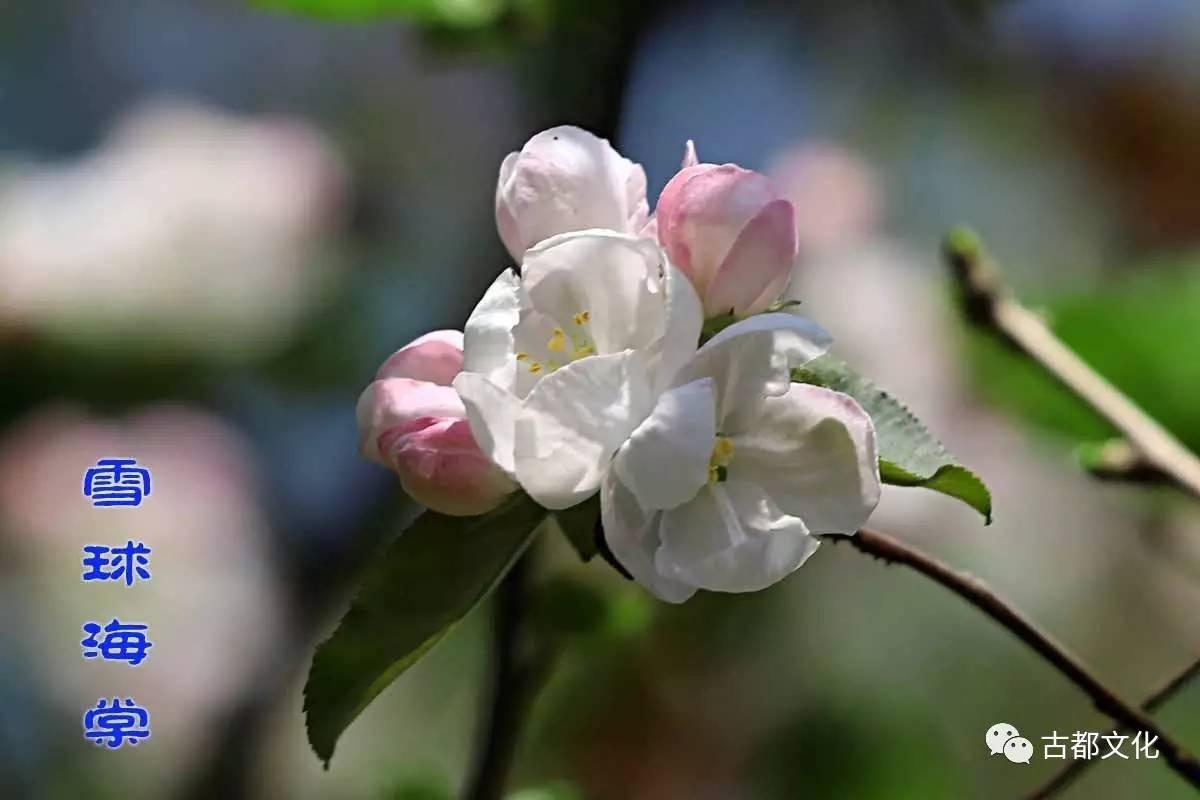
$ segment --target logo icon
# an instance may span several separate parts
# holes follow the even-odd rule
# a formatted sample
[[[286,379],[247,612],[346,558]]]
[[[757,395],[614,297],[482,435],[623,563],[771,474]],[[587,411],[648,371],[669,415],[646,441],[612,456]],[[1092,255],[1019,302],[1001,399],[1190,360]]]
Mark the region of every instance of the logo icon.
[[[1005,753],[1005,744],[1011,739],[1021,736],[1015,727],[1008,723],[996,723],[989,728],[986,734],[985,739],[991,755],[997,755]],[[1030,754],[1032,749],[1030,746]]]
[[[1019,736],[1014,736],[1006,741],[1003,747],[1003,753],[1008,760],[1014,763],[1022,763],[1027,764],[1031,761],[1033,754],[1033,748],[1030,740]]]

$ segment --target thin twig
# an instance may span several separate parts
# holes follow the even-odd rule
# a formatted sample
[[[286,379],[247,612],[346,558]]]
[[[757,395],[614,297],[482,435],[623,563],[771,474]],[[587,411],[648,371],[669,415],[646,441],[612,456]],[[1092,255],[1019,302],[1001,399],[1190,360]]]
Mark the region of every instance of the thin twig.
[[[1099,763],[1099,760],[1079,759],[1070,762],[1027,796],[1027,800],[1046,800],[1067,788],[1085,773],[1092,764]],[[1142,704],[1142,709],[1148,713],[1153,712],[1200,674],[1200,660],[1197,660],[1155,692]],[[1132,732],[1130,728],[1123,726],[1117,732],[1128,735]]]
[[[527,552],[512,568],[498,590],[494,610],[493,650],[491,660],[491,678],[485,714],[477,746],[475,763],[463,797],[469,800],[499,800],[503,797],[519,743],[521,730],[535,695],[548,673],[552,662],[551,649],[530,647],[526,628],[531,552]]]
[[[1077,658],[1001,599],[976,577],[958,571],[884,533],[863,529],[854,535],[830,534],[821,538],[846,541],[859,551],[889,563],[902,564],[935,581],[989,616],[1029,646],[1065,677],[1087,694],[1097,708],[1119,724],[1157,737],[1156,746],[1168,765],[1192,786],[1200,790],[1200,763],[1152,719],[1120,697],[1091,674]]]
[[[944,256],[958,282],[965,311],[971,321],[992,332],[1028,356],[1100,414],[1117,429],[1140,455],[1142,463],[1161,472],[1177,485],[1200,500],[1200,460],[1157,422],[1088,365],[1058,339],[1042,318],[1019,303],[1002,283],[976,237],[968,231],[958,230],[948,236],[944,244]]]

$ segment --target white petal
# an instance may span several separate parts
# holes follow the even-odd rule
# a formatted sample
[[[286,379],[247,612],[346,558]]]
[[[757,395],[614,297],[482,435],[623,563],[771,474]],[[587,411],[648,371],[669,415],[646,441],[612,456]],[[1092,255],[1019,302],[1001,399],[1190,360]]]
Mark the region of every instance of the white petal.
[[[509,475],[515,474],[514,449],[516,421],[522,414],[521,400],[516,396],[477,373],[463,372],[455,378],[453,386],[462,400],[472,433],[481,451]]]
[[[613,460],[613,466],[621,480],[633,492],[642,508],[655,510],[672,508],[691,499],[707,481],[709,461],[716,435],[714,389],[711,379],[702,379],[668,391],[661,395],[653,411],[634,431]]]
[[[768,399],[755,429],[735,439],[734,457],[729,467],[730,478],[760,485],[784,512],[801,518],[814,534],[855,532],[864,524],[881,498],[874,427],[870,418],[852,397],[821,387],[793,384],[785,395]]]
[[[497,194],[498,218],[506,244],[519,261],[526,248],[558,234],[592,228],[601,228],[626,233],[636,233],[646,222],[647,208],[644,172],[640,166],[622,157],[607,141],[577,127],[559,126],[539,133],[529,140],[515,159],[505,159]]]
[[[519,156],[516,151],[507,155],[501,164],[495,200],[495,213],[498,232],[506,248],[518,264],[525,253],[524,240],[519,223],[508,203],[507,194]]]
[[[632,348],[643,348],[652,343],[660,331],[663,299],[652,292],[651,280],[656,284],[663,257],[654,242],[605,230],[587,230],[556,236],[529,250],[522,266],[522,283],[533,307],[557,320],[564,330],[571,331],[575,314],[587,311],[590,318],[587,329],[599,354],[609,354]]]
[[[615,473],[610,470],[601,488],[601,518],[605,539],[616,560],[641,584],[662,600],[673,603],[683,603],[695,593],[696,588],[658,574],[654,566],[654,555],[660,545],[658,530],[661,512],[647,512],[641,508],[633,494],[621,484]]]
[[[674,380],[675,386],[703,377],[714,377],[718,390],[718,429],[725,435],[734,435],[750,429],[759,415],[765,398],[785,394],[790,386],[790,369],[808,362],[824,353],[832,339],[819,325],[803,318],[789,313],[771,313],[753,316],[725,328],[702,347]]]
[[[660,330],[654,342],[647,350],[647,365],[652,375],[656,392],[660,392],[672,384],[680,369],[695,355],[703,325],[703,313],[701,301],[690,281],[684,274],[668,263],[663,270],[660,288],[663,298],[663,304],[658,325]]]
[[[656,570],[665,576],[712,591],[745,592],[761,590],[777,582],[798,568],[818,548],[819,540],[811,536],[800,518],[783,514],[760,487],[731,479],[704,489],[692,502],[662,513],[660,532],[662,543],[655,560]]]
[[[505,270],[493,282],[470,315],[464,328],[463,367],[464,372],[480,373],[502,388],[511,390],[515,382],[516,368],[513,331],[519,322],[523,298],[519,280],[512,270]]]
[[[515,457],[517,482],[542,506],[552,509],[568,508],[587,498],[596,491],[613,455],[630,434],[652,409],[653,400],[641,356],[633,350],[617,354],[588,357],[564,366],[538,382],[525,400],[523,416],[516,423]]]

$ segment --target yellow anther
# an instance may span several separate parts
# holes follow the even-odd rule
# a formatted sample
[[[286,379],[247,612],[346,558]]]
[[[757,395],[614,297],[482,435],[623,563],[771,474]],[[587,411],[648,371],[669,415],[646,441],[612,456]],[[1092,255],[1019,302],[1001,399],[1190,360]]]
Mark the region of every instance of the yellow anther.
[[[727,466],[733,457],[734,445],[732,439],[722,436],[718,436],[714,443],[710,457],[708,472],[708,484],[713,485],[724,480]]]
[[[515,356],[516,360],[521,361],[527,360],[529,358],[529,354],[525,352],[517,352]]]
[[[566,337],[564,331],[560,328],[555,328],[552,336],[547,344],[547,349],[553,352],[564,352],[566,348]]]
[[[575,314],[573,318],[574,322],[577,326],[582,326],[590,320],[590,312],[586,310]]]
[[[539,374],[542,370],[542,365],[538,362],[530,362],[529,369],[530,374]]]

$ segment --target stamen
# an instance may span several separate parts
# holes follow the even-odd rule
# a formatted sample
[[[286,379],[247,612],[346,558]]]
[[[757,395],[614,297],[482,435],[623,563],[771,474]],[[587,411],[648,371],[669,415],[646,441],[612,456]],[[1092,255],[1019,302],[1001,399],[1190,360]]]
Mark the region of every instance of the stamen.
[[[529,369],[530,374],[539,374],[542,370],[542,365],[538,362],[530,362]]]
[[[573,358],[576,359],[595,354],[595,350],[592,345],[588,344],[587,345],[577,346],[573,352]]]
[[[582,326],[590,320],[590,312],[586,310],[575,314],[573,319],[576,326]]]
[[[718,436],[714,443],[710,457],[708,472],[708,484],[714,485],[727,479],[727,466],[733,457],[734,443],[730,437]]]
[[[515,356],[517,361],[523,361],[529,359],[529,354],[526,352],[517,352]]]
[[[565,344],[566,338],[564,331],[560,328],[555,328],[552,336],[547,344],[547,349],[553,352],[565,352],[566,346]]]

